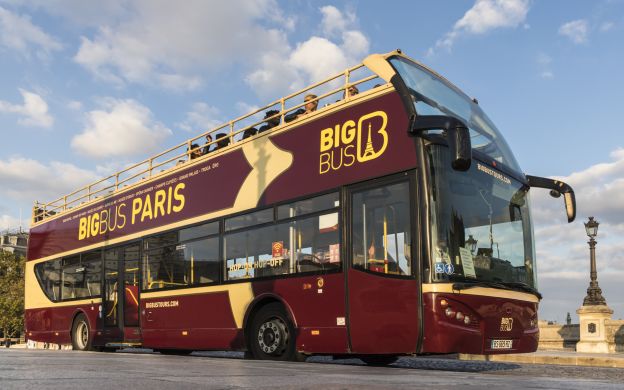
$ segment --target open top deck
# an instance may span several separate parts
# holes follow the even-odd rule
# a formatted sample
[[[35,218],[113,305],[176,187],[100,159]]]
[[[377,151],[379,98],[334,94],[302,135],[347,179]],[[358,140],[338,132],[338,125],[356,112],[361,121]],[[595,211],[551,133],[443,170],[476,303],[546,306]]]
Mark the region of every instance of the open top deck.
[[[36,224],[53,216],[58,216],[76,208],[112,195],[119,191],[128,189],[135,185],[167,173],[170,169],[196,158],[206,158],[212,151],[236,148],[238,143],[247,137],[245,133],[273,120],[275,124],[269,131],[277,131],[287,126],[297,126],[300,118],[289,118],[289,115],[305,106],[304,97],[311,93],[318,96],[312,100],[318,102],[318,107],[314,114],[320,113],[333,104],[339,102],[348,103],[356,96],[348,91],[354,85],[360,93],[385,86],[388,79],[378,68],[374,73],[369,67],[372,61],[401,53],[393,52],[384,55],[370,55],[364,62],[272,102],[238,118],[229,121],[189,139],[162,152],[125,168],[108,176],[49,202],[35,202],[32,215],[32,223]],[[273,110],[273,115],[265,115],[269,110]],[[258,131],[251,137],[259,135]]]

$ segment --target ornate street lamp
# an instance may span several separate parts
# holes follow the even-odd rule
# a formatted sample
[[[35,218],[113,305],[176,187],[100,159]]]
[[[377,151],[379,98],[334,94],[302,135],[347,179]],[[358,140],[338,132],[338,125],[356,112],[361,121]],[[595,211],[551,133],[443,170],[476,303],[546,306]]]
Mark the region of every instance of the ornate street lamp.
[[[476,241],[472,235],[469,235],[469,237],[465,242],[465,243],[471,251],[471,253],[475,254],[474,253],[477,248],[478,239]]]
[[[594,239],[597,235],[599,223],[593,217],[589,217],[589,222],[584,223],[587,235],[590,239],[588,242],[590,249],[590,283],[587,290],[587,294],[583,302],[583,306],[592,305],[606,305],[606,301],[602,294],[601,288],[599,286],[597,280],[597,276],[595,254],[595,247],[598,242]]]

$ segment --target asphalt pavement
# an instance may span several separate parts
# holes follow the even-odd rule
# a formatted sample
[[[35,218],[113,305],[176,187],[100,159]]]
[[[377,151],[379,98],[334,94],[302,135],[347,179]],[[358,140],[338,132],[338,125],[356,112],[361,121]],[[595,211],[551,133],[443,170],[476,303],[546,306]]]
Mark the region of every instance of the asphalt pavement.
[[[333,360],[329,357],[315,356],[302,363],[245,360],[242,353],[228,352],[195,352],[189,356],[169,356],[142,349],[130,349],[113,353],[58,350],[2,349],[0,351],[0,389],[101,389],[122,388],[159,390],[164,389],[320,389],[326,390],[355,388],[359,390],[408,388],[473,390],[491,387],[497,389],[559,389],[566,390],[609,389],[624,389],[624,370],[616,368],[565,366],[488,361],[468,361],[445,357],[404,357],[389,367],[368,367],[358,359]]]

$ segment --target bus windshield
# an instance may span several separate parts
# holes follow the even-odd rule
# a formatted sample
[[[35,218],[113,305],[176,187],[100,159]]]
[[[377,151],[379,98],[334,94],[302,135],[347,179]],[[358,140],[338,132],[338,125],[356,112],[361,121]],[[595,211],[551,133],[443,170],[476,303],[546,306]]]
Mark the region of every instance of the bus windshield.
[[[536,288],[532,229],[528,206],[528,187],[476,159],[467,172],[457,172],[449,166],[449,149],[442,145],[430,144],[427,149],[430,168],[431,188],[430,195],[431,249],[433,281],[485,282]]]
[[[471,140],[473,149],[485,154],[495,160],[518,172],[522,171],[504,139],[496,127],[479,106],[467,96],[445,81],[417,64],[402,57],[393,57],[388,59],[397,71],[411,92],[415,107],[418,115],[444,115],[456,117],[464,122],[470,130]]]

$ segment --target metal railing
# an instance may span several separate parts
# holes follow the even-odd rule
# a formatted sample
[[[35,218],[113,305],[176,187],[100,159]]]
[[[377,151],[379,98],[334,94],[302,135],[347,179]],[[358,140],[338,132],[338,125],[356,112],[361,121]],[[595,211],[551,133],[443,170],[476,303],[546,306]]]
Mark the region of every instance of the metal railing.
[[[270,103],[249,113],[227,122],[149,158],[126,168],[47,203],[35,202],[32,215],[33,223],[61,214],[81,205],[113,194],[133,184],[164,174],[172,168],[198,157],[235,144],[243,139],[244,132],[278,117],[280,122],[271,129],[281,128],[288,122],[295,122],[296,118],[289,120],[288,114],[305,106],[306,102],[289,105],[294,99],[313,93],[317,96],[313,101],[331,100],[326,105],[317,109],[318,112],[339,101],[350,101],[354,97],[347,92],[352,85],[362,90],[375,88],[386,83],[364,65],[360,64]],[[279,111],[273,115],[261,117],[258,115],[269,110]],[[211,137],[211,141],[206,140],[207,135]]]

